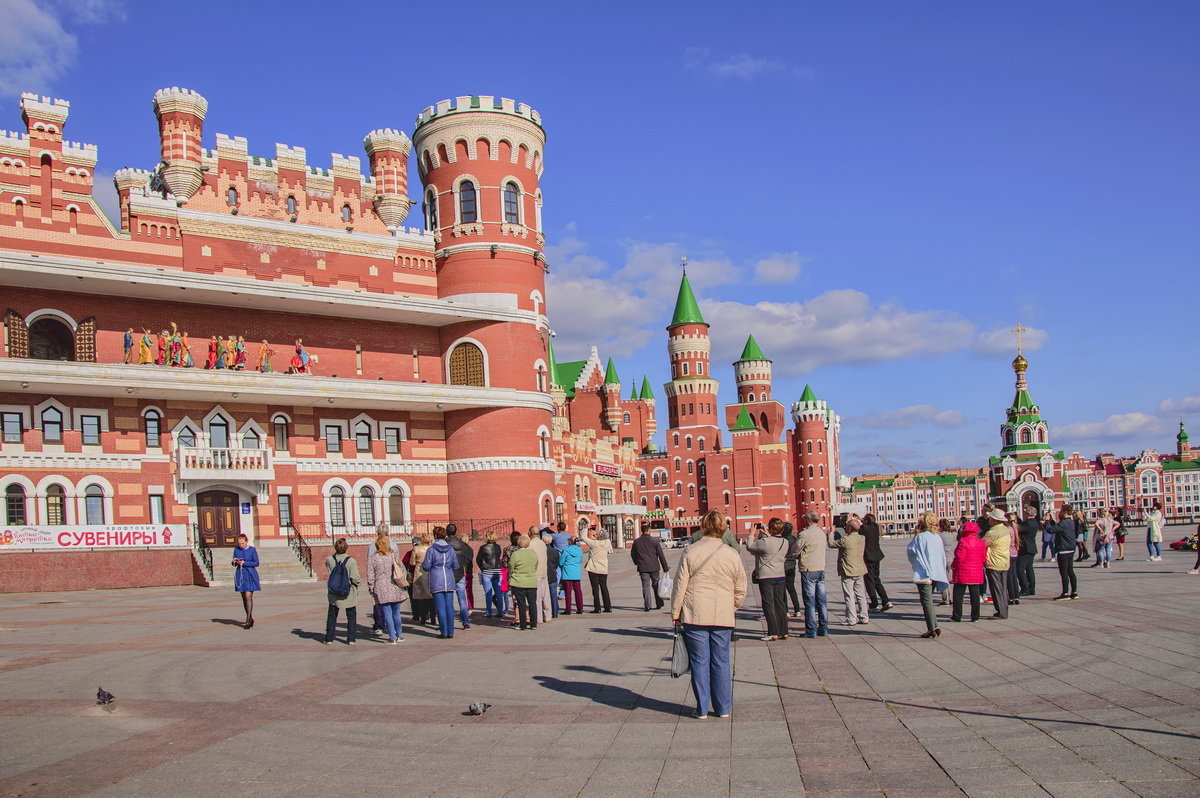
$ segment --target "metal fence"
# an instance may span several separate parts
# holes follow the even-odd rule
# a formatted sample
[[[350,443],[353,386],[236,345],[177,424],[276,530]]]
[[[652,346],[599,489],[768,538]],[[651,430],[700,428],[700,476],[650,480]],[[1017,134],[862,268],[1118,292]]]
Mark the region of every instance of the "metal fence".
[[[302,522],[289,525],[289,542],[295,537],[306,546],[331,546],[339,538],[345,538],[349,544],[371,543],[380,534],[386,534],[396,542],[404,544],[426,533],[431,535],[436,527],[444,527],[453,522],[456,526],[459,537],[465,540],[480,541],[492,532],[498,541],[505,542],[516,529],[515,519],[469,519],[420,520],[400,525],[379,524],[375,526],[335,525],[325,522]],[[311,564],[311,551],[308,555]],[[298,556],[303,557],[297,549]],[[295,542],[293,548],[298,548]]]

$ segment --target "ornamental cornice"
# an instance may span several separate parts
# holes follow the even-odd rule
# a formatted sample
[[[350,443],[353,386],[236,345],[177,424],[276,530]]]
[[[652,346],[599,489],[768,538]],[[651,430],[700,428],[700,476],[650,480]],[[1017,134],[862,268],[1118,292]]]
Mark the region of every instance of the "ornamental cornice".
[[[471,235],[482,235],[484,232],[484,224],[477,222],[476,223],[456,224],[452,227],[451,231],[452,237],[459,237]]]
[[[475,458],[452,460],[445,461],[447,473],[460,473],[474,471],[491,471],[495,470],[506,471],[514,470],[533,471],[546,471],[553,472],[555,468],[553,459],[549,459],[533,457],[497,457],[493,458]]]
[[[297,460],[293,463],[298,473],[337,473],[388,474],[406,474],[415,475],[426,474],[437,475],[446,473],[445,461],[411,460],[381,461],[369,461],[322,459]],[[289,464],[280,460],[275,460],[277,466]]]
[[[393,260],[402,243],[420,249],[430,250],[432,242],[423,238],[418,242],[401,241],[400,237],[383,236],[365,233],[349,233],[311,226],[306,229],[292,223],[269,220],[256,220],[249,217],[215,216],[199,213],[192,215],[181,209],[179,215],[180,228],[183,234],[262,245],[305,250],[313,250],[371,257]]]
[[[140,470],[143,464],[154,462],[169,463],[170,458],[166,456],[146,455],[139,454],[135,456],[77,453],[42,453],[0,454],[0,470],[14,469],[49,470],[80,470],[93,471],[116,470]]]
[[[502,243],[482,242],[473,242],[469,243],[455,244],[438,248],[435,253],[437,257],[444,257],[467,252],[486,252],[490,254],[492,245],[498,247],[499,251],[518,253],[532,256],[540,251],[532,247],[515,243],[506,242]]]

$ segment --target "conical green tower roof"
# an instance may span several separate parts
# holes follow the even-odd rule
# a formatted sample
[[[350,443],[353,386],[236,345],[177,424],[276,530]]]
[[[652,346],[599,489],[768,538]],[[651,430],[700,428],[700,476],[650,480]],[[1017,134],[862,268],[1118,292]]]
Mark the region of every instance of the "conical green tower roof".
[[[733,426],[730,428],[732,432],[740,431],[755,430],[757,429],[745,405],[741,405],[737,418]]]
[[[607,362],[604,383],[605,385],[616,384],[620,383],[616,370],[614,362],[610,356]]]
[[[1184,422],[1181,420],[1179,423],[1179,432],[1177,436],[1177,440],[1182,443],[1189,440],[1189,436],[1184,426]]]
[[[631,392],[629,397],[629,401],[638,401],[638,395],[637,386],[631,387]]]
[[[644,376],[639,397],[642,400],[650,400],[654,399],[654,394],[650,383],[647,377]]]
[[[810,385],[806,384],[805,388],[800,399],[801,402],[814,402],[818,400]]]
[[[768,360],[762,352],[752,333],[748,338],[739,360],[740,361]]]
[[[561,382],[559,380],[555,358],[555,354],[553,346],[553,338],[547,337],[547,354],[549,363],[548,368],[548,378],[549,386],[560,386]]]
[[[693,323],[700,324],[706,324],[702,316],[696,299],[685,272],[682,277],[672,320],[670,326]]]

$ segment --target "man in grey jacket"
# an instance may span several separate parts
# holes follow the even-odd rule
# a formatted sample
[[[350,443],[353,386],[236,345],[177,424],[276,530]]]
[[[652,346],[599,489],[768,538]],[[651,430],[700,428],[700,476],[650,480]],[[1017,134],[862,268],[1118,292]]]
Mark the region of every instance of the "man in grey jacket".
[[[798,553],[802,590],[804,596],[805,626],[804,637],[809,638],[827,635],[828,624],[827,601],[825,586],[825,555],[828,548],[828,533],[819,526],[820,514],[810,510],[805,514],[804,519],[809,525],[798,535]]]
[[[637,570],[641,581],[645,613],[664,606],[664,600],[658,596],[658,590],[661,572],[669,572],[669,567],[660,542],[648,526],[643,528],[641,536],[635,541],[631,548],[631,559]]]

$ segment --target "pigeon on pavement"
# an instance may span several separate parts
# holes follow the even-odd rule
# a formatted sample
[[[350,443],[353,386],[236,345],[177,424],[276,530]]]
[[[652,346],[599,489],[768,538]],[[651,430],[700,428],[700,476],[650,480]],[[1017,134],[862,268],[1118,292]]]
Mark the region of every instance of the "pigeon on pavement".
[[[482,702],[474,702],[469,705],[468,712],[472,715],[478,716],[483,714],[493,705]]]
[[[97,692],[97,703],[101,705],[106,705],[111,703],[115,700],[115,696],[102,688],[100,686]]]

